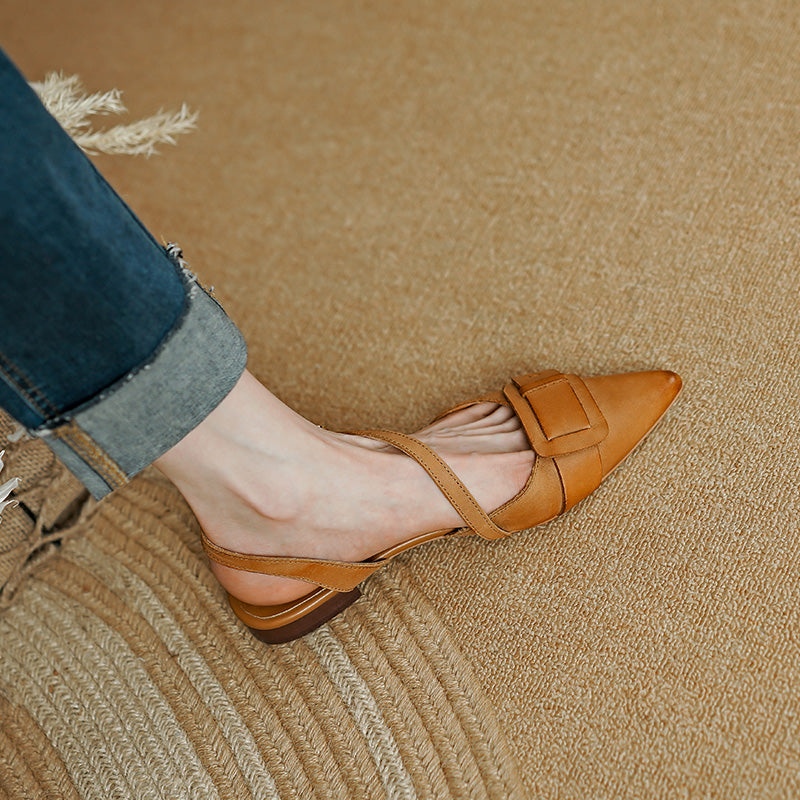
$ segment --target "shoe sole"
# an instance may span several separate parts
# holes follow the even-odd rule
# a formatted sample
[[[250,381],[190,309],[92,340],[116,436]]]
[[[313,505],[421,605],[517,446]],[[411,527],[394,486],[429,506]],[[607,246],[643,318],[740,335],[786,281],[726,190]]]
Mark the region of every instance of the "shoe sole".
[[[259,629],[247,626],[251,633],[262,642],[269,644],[281,644],[300,638],[311,632],[329,621],[355,602],[361,595],[361,591],[357,588],[349,592],[339,593],[307,614],[291,623],[283,626],[271,629]]]

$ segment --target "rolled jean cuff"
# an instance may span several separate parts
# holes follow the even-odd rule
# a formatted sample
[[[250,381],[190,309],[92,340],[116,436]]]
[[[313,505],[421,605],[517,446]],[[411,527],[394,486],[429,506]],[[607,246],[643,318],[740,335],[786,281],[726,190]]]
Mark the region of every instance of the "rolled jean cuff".
[[[221,307],[197,282],[191,273],[184,271],[183,277],[187,294],[187,302],[179,319],[147,361],[82,405],[64,415],[57,425],[45,426],[30,432],[44,440],[70,471],[76,475],[95,498],[99,499],[125,483],[178,442],[205,419],[233,388],[244,370],[246,362],[246,345],[240,332]]]

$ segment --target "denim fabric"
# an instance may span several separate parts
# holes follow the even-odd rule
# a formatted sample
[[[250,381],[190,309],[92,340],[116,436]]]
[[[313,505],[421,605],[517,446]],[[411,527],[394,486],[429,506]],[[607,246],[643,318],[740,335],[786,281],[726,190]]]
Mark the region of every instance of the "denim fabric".
[[[205,293],[188,270],[160,246],[46,110],[6,55],[0,50],[0,405],[31,431],[42,436],[97,498],[102,496],[162,454],[200,422],[228,394],[245,367],[246,351],[241,335],[216,302]]]

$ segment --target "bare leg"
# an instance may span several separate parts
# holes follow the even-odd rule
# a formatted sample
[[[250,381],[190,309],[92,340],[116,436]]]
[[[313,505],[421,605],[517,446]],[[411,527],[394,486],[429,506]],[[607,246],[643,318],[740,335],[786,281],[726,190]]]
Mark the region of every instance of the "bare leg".
[[[359,561],[419,533],[460,525],[462,520],[417,462],[388,446],[369,439],[323,430],[291,410],[246,371],[231,393],[198,427],[154,463],[180,490],[212,542],[242,552]],[[534,457],[515,414],[504,406],[486,403],[461,410],[414,434],[439,453],[455,471],[485,510],[491,511],[515,495],[528,480]],[[287,602],[308,593],[309,585],[295,580],[247,573],[212,563],[212,569],[222,585],[245,602],[266,605]]]

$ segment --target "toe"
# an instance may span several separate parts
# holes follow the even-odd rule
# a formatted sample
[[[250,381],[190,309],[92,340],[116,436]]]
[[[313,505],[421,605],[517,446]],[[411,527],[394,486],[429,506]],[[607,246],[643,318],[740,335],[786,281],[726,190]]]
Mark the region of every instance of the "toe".
[[[647,434],[656,424],[677,396],[682,386],[681,378],[673,371],[657,370],[588,378],[584,379],[585,385],[589,388],[609,426],[609,434],[599,446],[602,464],[603,478],[612,471]]]

